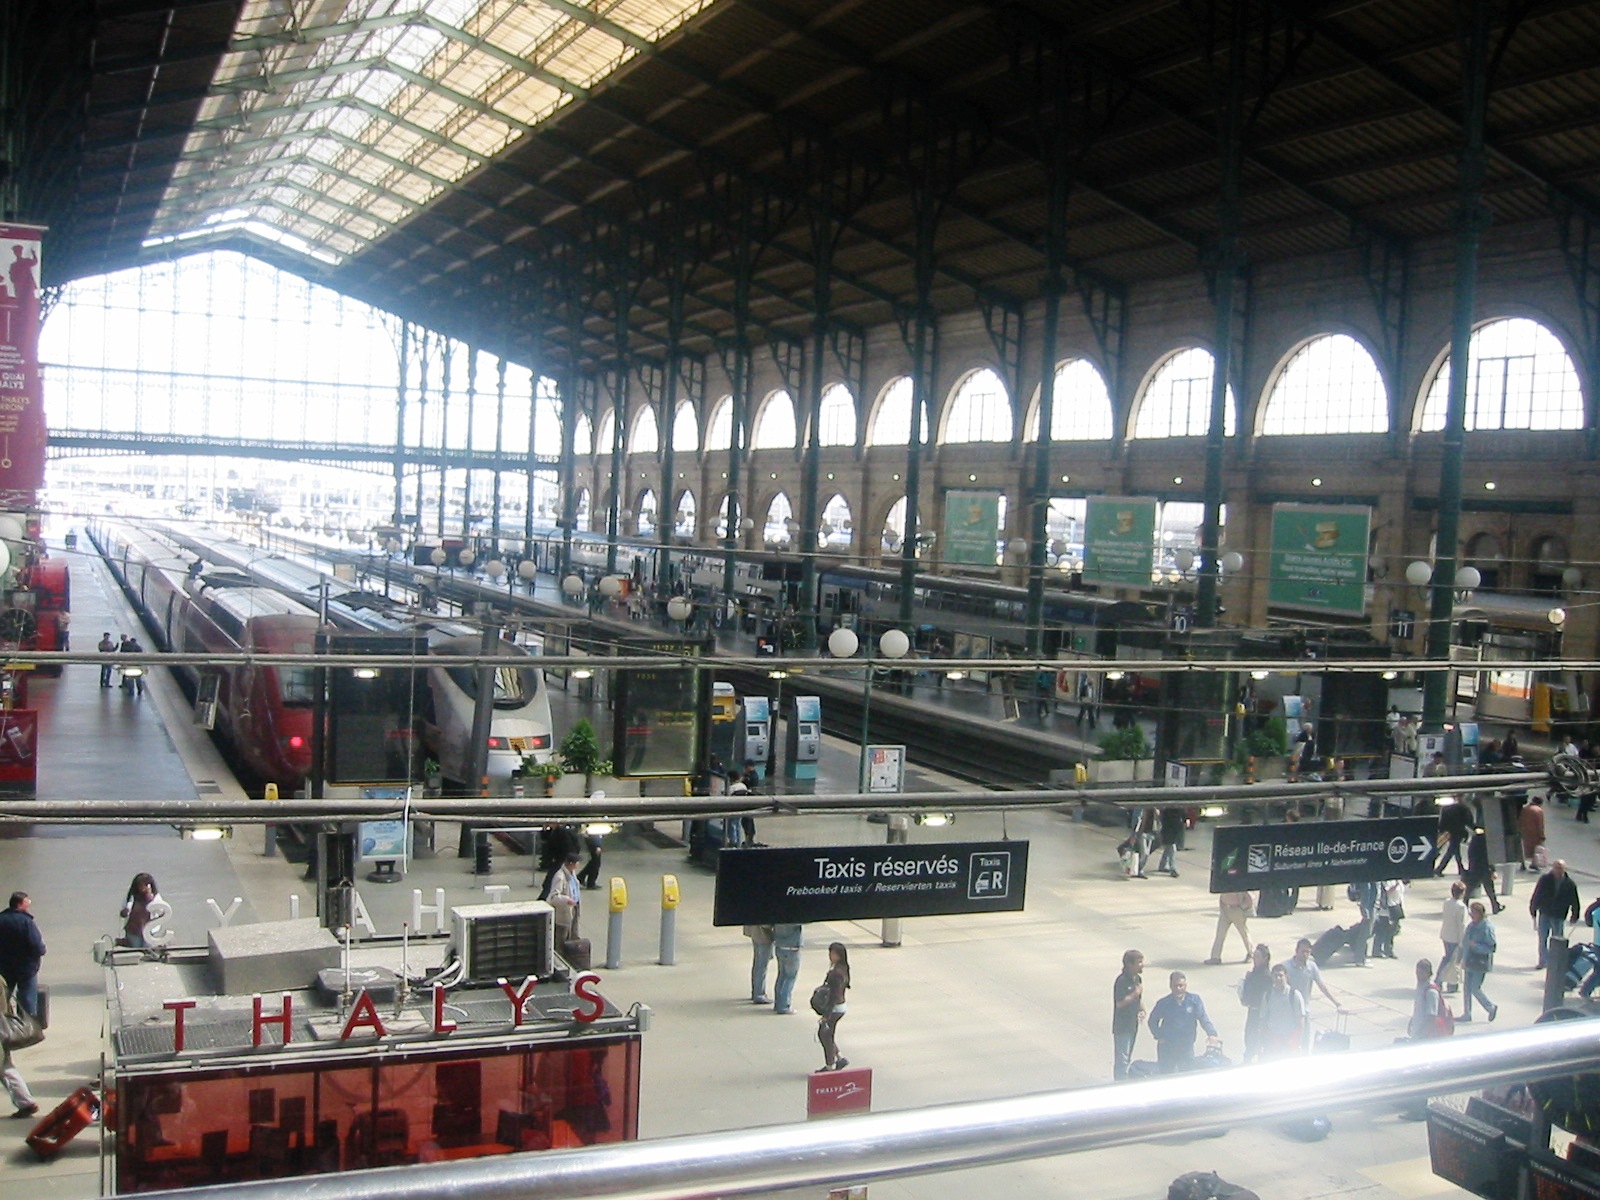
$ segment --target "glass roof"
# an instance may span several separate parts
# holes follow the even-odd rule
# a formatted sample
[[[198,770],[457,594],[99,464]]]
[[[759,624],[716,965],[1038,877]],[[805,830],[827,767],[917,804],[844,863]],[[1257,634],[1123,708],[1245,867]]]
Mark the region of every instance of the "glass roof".
[[[703,9],[714,0],[292,0],[246,0],[231,50],[223,58],[151,229],[147,246],[242,230],[335,265],[362,250],[435,197]]]

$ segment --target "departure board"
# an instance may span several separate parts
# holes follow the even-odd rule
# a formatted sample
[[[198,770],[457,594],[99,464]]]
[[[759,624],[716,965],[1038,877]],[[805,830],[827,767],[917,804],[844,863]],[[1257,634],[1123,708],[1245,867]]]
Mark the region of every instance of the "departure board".
[[[673,639],[660,639],[619,643],[615,652],[624,656],[661,655],[663,666],[619,669],[614,694],[613,771],[618,778],[652,778],[695,775],[701,767],[710,717],[711,697],[709,673],[699,669],[685,669],[679,664],[685,659],[703,659],[708,649],[707,642]]]

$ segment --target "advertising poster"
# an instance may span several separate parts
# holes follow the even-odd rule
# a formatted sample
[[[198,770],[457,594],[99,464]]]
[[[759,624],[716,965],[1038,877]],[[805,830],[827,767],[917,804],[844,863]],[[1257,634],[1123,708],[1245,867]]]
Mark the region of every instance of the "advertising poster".
[[[1269,604],[1360,616],[1365,614],[1365,589],[1371,512],[1367,507],[1334,507],[1297,504],[1276,504],[1273,509],[1269,579]]]
[[[1084,564],[1082,576],[1085,582],[1124,587],[1150,587],[1153,564],[1157,501],[1148,498],[1090,497],[1086,503]]]
[[[864,775],[861,790],[869,794],[896,793],[903,791],[906,749],[905,745],[869,745],[864,756]]]
[[[999,490],[951,490],[945,493],[944,528],[941,541],[944,561],[948,563],[995,568],[999,536]]]
[[[46,432],[38,357],[38,340],[41,320],[39,298],[41,227],[0,223],[0,509],[24,509],[34,506],[44,475]]]

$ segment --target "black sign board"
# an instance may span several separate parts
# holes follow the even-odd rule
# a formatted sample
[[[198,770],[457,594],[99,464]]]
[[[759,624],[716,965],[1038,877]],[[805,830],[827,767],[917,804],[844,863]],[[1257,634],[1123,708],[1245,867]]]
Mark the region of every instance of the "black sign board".
[[[849,920],[1011,911],[1024,909],[1028,845],[1026,841],[983,843],[722,850],[719,856],[713,922],[717,926]]]
[[[1600,1200],[1600,1173],[1561,1159],[1549,1153],[1535,1151],[1528,1155],[1529,1180],[1528,1195],[1532,1200]]]
[[[646,778],[694,775],[701,767],[710,718],[711,693],[709,672],[664,665],[661,669],[635,668],[618,671],[615,691],[613,737],[614,775],[623,778]],[[656,653],[676,659],[703,657],[709,650],[708,642],[674,639],[626,641],[616,646],[619,655]]]
[[[1430,816],[1325,822],[1311,822],[1219,827],[1214,831],[1210,889],[1213,893],[1275,888],[1427,877],[1432,871],[1436,851],[1437,820]]]
[[[391,667],[362,670],[346,666],[326,669],[328,684],[325,778],[330,784],[407,784],[415,778],[413,720],[419,709],[414,689],[425,684],[424,672]],[[426,659],[427,643],[422,639],[409,636],[335,633],[327,637],[328,652],[337,655],[370,654],[403,655]]]
[[[1516,1200],[1519,1170],[1524,1157],[1522,1147],[1509,1143],[1501,1130],[1467,1116],[1457,1109],[1435,1102],[1428,1105],[1427,1124],[1431,1168],[1435,1175],[1488,1200]]]

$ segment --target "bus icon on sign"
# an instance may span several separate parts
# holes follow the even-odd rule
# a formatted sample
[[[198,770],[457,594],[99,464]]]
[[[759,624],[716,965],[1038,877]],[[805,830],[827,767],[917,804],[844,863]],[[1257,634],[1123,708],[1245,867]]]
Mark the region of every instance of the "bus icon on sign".
[[[1009,895],[1009,883],[1011,856],[1009,852],[981,852],[971,854],[970,861],[968,892],[968,899],[1003,899]]]

